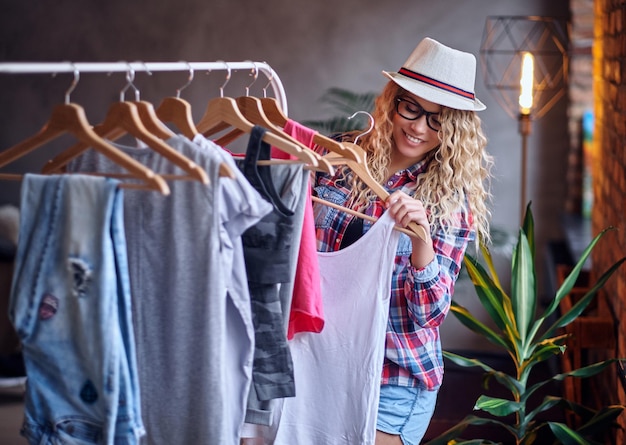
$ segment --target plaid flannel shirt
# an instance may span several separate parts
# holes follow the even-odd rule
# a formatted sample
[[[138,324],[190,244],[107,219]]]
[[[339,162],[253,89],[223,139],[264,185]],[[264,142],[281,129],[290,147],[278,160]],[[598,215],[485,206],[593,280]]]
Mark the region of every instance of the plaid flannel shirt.
[[[435,259],[423,268],[417,269],[410,264],[411,238],[405,234],[401,234],[396,256],[391,286],[390,310],[386,336],[385,354],[381,384],[426,388],[432,390],[439,388],[443,377],[443,360],[439,332],[439,327],[449,311],[454,284],[458,276],[465,251],[469,242],[475,238],[475,232],[471,230],[472,220],[471,212],[460,208],[454,218],[455,224],[446,232],[438,227],[432,234]],[[355,216],[315,202],[314,209],[318,250],[325,252],[339,250],[345,229]],[[314,194],[323,199],[345,206],[349,190],[340,178],[340,167],[333,176],[318,172],[315,179]],[[418,175],[426,170],[428,164],[434,158],[428,157],[423,161],[394,175],[383,185],[389,193],[399,189],[410,195],[416,188]],[[381,200],[376,200],[359,212],[379,218],[385,210]],[[364,220],[364,231],[369,230],[373,223]]]

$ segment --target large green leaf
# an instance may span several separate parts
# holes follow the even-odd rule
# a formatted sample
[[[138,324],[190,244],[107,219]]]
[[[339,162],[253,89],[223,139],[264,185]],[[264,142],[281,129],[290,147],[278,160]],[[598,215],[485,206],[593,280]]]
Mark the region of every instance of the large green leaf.
[[[592,376],[597,374],[601,372],[610,365],[620,359],[608,359],[608,360],[597,362],[593,364],[580,368],[564,373],[557,374],[551,377],[552,380],[561,381],[568,377],[573,377],[584,378]]]
[[[477,359],[473,359],[467,358],[452,352],[447,351],[443,351],[443,356],[447,358],[456,364],[465,367],[478,367],[482,368],[485,372],[495,372],[496,370],[491,367],[483,362]]]
[[[482,254],[483,259],[484,259],[494,284],[504,293],[496,270],[494,265],[492,256],[490,251],[488,247],[484,244],[480,242],[480,250]]]
[[[533,254],[526,235],[522,230],[519,234],[518,244],[514,252],[511,282],[511,302],[516,321],[517,328],[520,337],[524,346],[528,344],[528,332],[535,317],[536,303],[536,280]],[[528,358],[523,354],[522,359]]]
[[[553,381],[550,379],[545,379],[545,380],[533,383],[531,386],[527,387],[521,399],[522,401],[526,401],[536,392]],[[554,396],[546,395],[543,400],[542,404],[537,407],[537,409],[541,409],[541,405],[545,405],[549,404],[549,400]],[[558,401],[562,400],[562,398],[558,397],[553,397]]]
[[[487,412],[492,415],[499,417],[504,417],[517,412],[523,408],[523,404],[518,402],[504,399],[481,395],[476,402],[474,408],[476,410],[482,410]]]
[[[554,356],[562,353],[565,351],[566,347],[557,343],[550,342],[546,342],[536,346],[533,351],[531,356],[525,361],[520,364],[518,369],[519,379],[524,382],[526,381],[533,367],[539,363],[545,361]]]
[[[520,395],[524,390],[524,386],[512,376],[500,371],[494,369],[480,360],[467,358],[457,354],[447,351],[443,351],[443,356],[461,367],[479,367],[486,371],[487,375],[493,377],[506,388],[516,395]]]
[[[547,422],[552,432],[557,438],[561,444],[566,445],[588,445],[589,443],[587,440],[564,424],[556,422]]]
[[[610,227],[598,233],[588,245],[583,252],[580,258],[565,279],[557,291],[555,297],[551,302],[542,315],[542,318],[548,318],[559,306],[563,298],[568,295],[575,285],[584,266],[593,249],[599,241],[609,230],[614,230]]]
[[[624,406],[620,405],[610,405],[612,406],[605,407],[595,413],[596,414],[577,430],[582,434],[590,434],[597,431],[601,431],[606,428],[612,426],[624,410]]]
[[[466,253],[464,261],[469,275],[471,279],[481,303],[488,313],[490,317],[499,328],[504,331],[513,321],[511,312],[507,313],[505,306],[510,299],[492,279],[477,259]]]
[[[538,414],[546,411],[559,404],[562,400],[561,398],[557,397],[550,396],[546,396],[539,405],[536,406],[533,410],[528,413],[526,417],[526,421],[529,422],[533,421]],[[529,392],[528,396],[532,394]]]
[[[580,300],[573,305],[569,311],[564,314],[551,325],[546,331],[540,340],[544,339],[553,333],[558,328],[566,326],[581,315],[593,299],[598,290],[603,287],[606,282],[621,265],[626,260],[626,256],[615,263],[606,271]]]
[[[573,413],[581,419],[589,419],[593,417],[597,412],[594,408],[580,404],[568,399],[566,399],[563,397],[558,397],[560,406],[562,407],[564,411],[568,411]]]
[[[535,258],[535,248],[534,225],[534,220],[533,215],[531,209],[531,201],[527,205],[523,222],[522,227],[528,241],[531,253],[532,258]]]
[[[497,345],[502,347],[506,350],[510,350],[512,347],[506,340],[472,315],[467,309],[452,300],[450,310],[460,322],[471,330],[484,337],[488,340]]]

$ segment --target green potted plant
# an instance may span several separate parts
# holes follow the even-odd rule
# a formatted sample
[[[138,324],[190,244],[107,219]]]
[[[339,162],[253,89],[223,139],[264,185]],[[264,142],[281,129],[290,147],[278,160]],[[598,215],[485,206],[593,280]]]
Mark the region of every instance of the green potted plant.
[[[570,378],[586,378],[597,374],[618,359],[612,359],[553,375],[547,379],[536,382],[531,379],[535,366],[565,351],[568,336],[560,333],[560,329],[577,319],[595,297],[597,292],[626,259],[622,258],[610,267],[596,282],[590,284],[588,292],[565,313],[556,313],[561,301],[573,288],[586,260],[595,246],[610,228],[603,231],[593,239],[545,309],[540,312],[537,303],[535,260],[534,222],[529,203],[512,257],[511,291],[509,296],[501,285],[493,265],[490,253],[484,245],[480,246],[485,267],[473,255],[467,254],[464,262],[479,299],[495,326],[491,328],[481,322],[466,309],[453,301],[451,311],[465,326],[496,345],[507,353],[514,365],[514,373],[495,369],[480,360],[445,351],[443,356],[460,367],[480,367],[484,372],[484,382],[495,380],[511,398],[504,398],[480,395],[474,406],[474,411],[482,411],[484,415],[470,415],[436,438],[430,440],[426,445],[440,445],[494,443],[487,438],[463,439],[462,435],[471,426],[495,426],[509,432],[515,445],[527,445],[535,443],[539,433],[552,435],[560,444],[594,444],[594,432],[604,431],[613,424],[625,407],[620,404],[597,409],[575,403],[558,395],[545,395],[533,407],[531,402],[548,388],[548,384]],[[557,421],[543,420],[548,410],[561,408],[562,412],[571,410],[583,420],[577,427]]]

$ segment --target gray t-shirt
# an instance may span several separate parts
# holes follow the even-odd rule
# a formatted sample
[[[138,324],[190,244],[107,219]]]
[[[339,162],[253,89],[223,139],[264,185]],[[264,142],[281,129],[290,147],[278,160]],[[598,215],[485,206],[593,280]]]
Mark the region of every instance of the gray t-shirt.
[[[210,185],[188,180],[167,181],[172,193],[167,197],[154,192],[126,189],[124,208],[137,356],[143,416],[147,432],[145,444],[237,444],[242,420],[234,415],[232,387],[235,383],[232,372],[224,363],[232,353],[229,337],[233,329],[226,314],[244,307],[228,298],[228,290],[236,245],[228,240],[263,217],[272,207],[257,194],[244,195],[238,187],[222,187],[221,182],[234,180],[219,177],[218,170],[222,158],[200,148],[183,136],[175,136],[166,142],[207,171]],[[149,148],[117,147],[159,174],[181,174],[180,169]],[[90,150],[70,164],[71,171],[124,172],[121,168],[102,155]],[[250,383],[244,370],[236,375],[242,376],[233,391],[245,392]],[[241,314],[241,320],[249,320],[249,314]]]

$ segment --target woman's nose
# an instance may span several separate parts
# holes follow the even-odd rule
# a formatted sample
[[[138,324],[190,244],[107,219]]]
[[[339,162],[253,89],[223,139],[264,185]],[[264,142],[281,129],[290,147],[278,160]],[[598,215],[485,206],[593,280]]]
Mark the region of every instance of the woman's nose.
[[[428,131],[429,127],[428,128],[427,122],[426,115],[423,115],[418,118],[414,120],[411,122],[411,126],[414,130],[419,131],[425,132]]]

